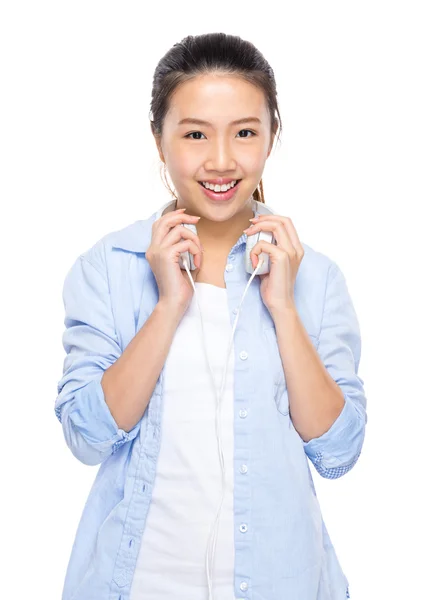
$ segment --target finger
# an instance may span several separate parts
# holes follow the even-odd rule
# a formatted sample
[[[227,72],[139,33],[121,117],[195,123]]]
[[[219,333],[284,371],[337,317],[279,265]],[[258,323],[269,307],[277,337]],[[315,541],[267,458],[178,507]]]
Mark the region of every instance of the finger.
[[[269,231],[273,233],[278,246],[285,249],[291,255],[297,253],[289,234],[285,227],[284,223],[282,221],[264,220],[263,223],[257,223],[246,230],[244,230],[248,236],[252,235],[260,231]]]
[[[172,228],[183,223],[189,223],[196,224],[199,220],[200,216],[188,215],[180,212],[178,213],[173,212],[165,215],[153,223],[156,224],[156,228],[154,232],[154,237],[157,243],[161,243],[166,235],[167,235]]]
[[[282,222],[285,228],[289,235],[293,245],[296,249],[298,253],[304,254],[304,250],[301,243],[295,227],[292,221],[289,217],[278,215],[259,215],[255,222],[256,224],[270,220],[278,221]]]
[[[253,266],[255,268],[259,261],[259,255],[264,252],[268,255],[270,260],[272,264],[277,264],[286,258],[287,260],[288,256],[286,250],[282,249],[278,246],[264,240],[261,240],[254,246],[250,254],[250,258]]]
[[[174,227],[166,234],[161,243],[161,247],[166,248],[178,242],[181,238],[193,240],[198,246],[203,253],[202,245],[200,241],[199,236],[192,232],[189,228],[185,227],[180,224],[180,225]]]
[[[177,243],[170,247],[169,253],[171,257],[174,262],[179,262],[179,258],[182,253],[188,250],[194,257],[195,262],[195,266],[199,267],[202,261],[202,251],[191,239],[186,239]]]
[[[167,213],[165,213],[159,218],[152,223],[152,230],[156,229],[162,222],[164,220],[168,218],[169,217],[174,216],[178,214],[183,214],[186,209],[187,208],[181,208],[183,209],[178,209],[174,211],[171,211]]]

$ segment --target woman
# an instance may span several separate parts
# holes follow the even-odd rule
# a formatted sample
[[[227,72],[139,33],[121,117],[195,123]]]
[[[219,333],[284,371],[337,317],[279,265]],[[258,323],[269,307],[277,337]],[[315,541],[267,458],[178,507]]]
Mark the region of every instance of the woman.
[[[361,344],[359,326],[344,277],[336,263],[300,241],[290,218],[276,214],[265,205],[261,177],[280,123],[273,72],[261,53],[247,41],[223,33],[186,38],[171,48],[157,66],[153,80],[151,129],[161,158],[176,188],[173,198],[150,217],[110,233],[77,258],[66,277],[63,294],[66,314],[63,342],[67,354],[55,406],[69,448],[83,464],[101,464],[81,518],[64,585],[63,600],[208,600],[254,599],[342,600],[349,597],[348,585],[325,527],[313,484],[308,458],[323,477],[336,478],[351,470],[362,449],[366,419],[366,397],[358,371]]]

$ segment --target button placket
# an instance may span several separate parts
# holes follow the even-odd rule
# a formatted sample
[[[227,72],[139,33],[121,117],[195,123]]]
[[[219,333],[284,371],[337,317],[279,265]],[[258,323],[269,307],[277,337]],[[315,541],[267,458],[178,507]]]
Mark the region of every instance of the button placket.
[[[244,361],[248,359],[249,355],[247,351],[243,350],[239,352],[239,356],[240,360]],[[246,408],[240,408],[239,411],[239,418],[243,419],[248,416],[248,412]],[[248,523],[241,523],[239,526],[240,533],[245,534],[248,530]],[[239,466],[240,473],[245,474],[248,472],[248,468],[247,464],[243,463]],[[239,586],[239,587],[242,592],[246,592],[248,589],[248,584],[246,581],[242,581]],[[234,312],[238,312],[236,308]]]

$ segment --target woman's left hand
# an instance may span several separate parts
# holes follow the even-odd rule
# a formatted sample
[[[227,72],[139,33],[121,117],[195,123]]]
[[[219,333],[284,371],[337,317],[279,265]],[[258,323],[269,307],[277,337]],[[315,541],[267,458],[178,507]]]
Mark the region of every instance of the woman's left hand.
[[[259,254],[264,251],[270,256],[270,273],[261,274],[260,290],[263,301],[269,310],[279,310],[290,307],[295,307],[294,289],[297,273],[304,254],[304,250],[301,244],[291,218],[277,215],[260,215],[252,221],[253,225],[244,231],[249,236],[262,230],[273,232],[277,245],[261,240],[255,245],[251,252],[251,259],[254,269],[257,264]]]

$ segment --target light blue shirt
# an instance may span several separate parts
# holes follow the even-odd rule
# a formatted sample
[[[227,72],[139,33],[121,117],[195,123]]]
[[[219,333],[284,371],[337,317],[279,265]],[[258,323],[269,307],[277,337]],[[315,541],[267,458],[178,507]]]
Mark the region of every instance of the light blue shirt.
[[[343,392],[346,405],[327,433],[305,443],[294,428],[289,412],[289,400],[273,321],[259,294],[260,277],[255,277],[246,293],[234,337],[234,528],[235,550],[234,595],[237,600],[342,600],[349,598],[348,581],[340,565],[322,517],[309,466],[309,459],[321,476],[334,479],[348,472],[358,460],[363,444],[367,414],[363,381],[358,375],[361,347],[359,324],[343,275],[336,262],[302,242],[305,252],[296,279],[294,293],[297,310],[309,336],[327,370]],[[65,325],[63,344],[66,353],[54,411],[62,425],[65,441],[75,457],[87,465],[100,465],[79,524],[65,578],[62,600],[128,600],[145,522],[150,504],[160,443],[164,366],[142,419],[128,432],[118,427],[105,401],[101,381],[104,371],[118,359],[154,309],[159,297],[155,277],[145,256],[151,237],[151,226],[173,200],[149,217],[107,234],[77,258],[66,275],[63,290]],[[249,277],[244,267],[245,233],[230,250],[224,275],[232,323]],[[252,201],[254,214],[274,212],[261,202]],[[243,462],[248,466],[245,473],[239,469]]]

